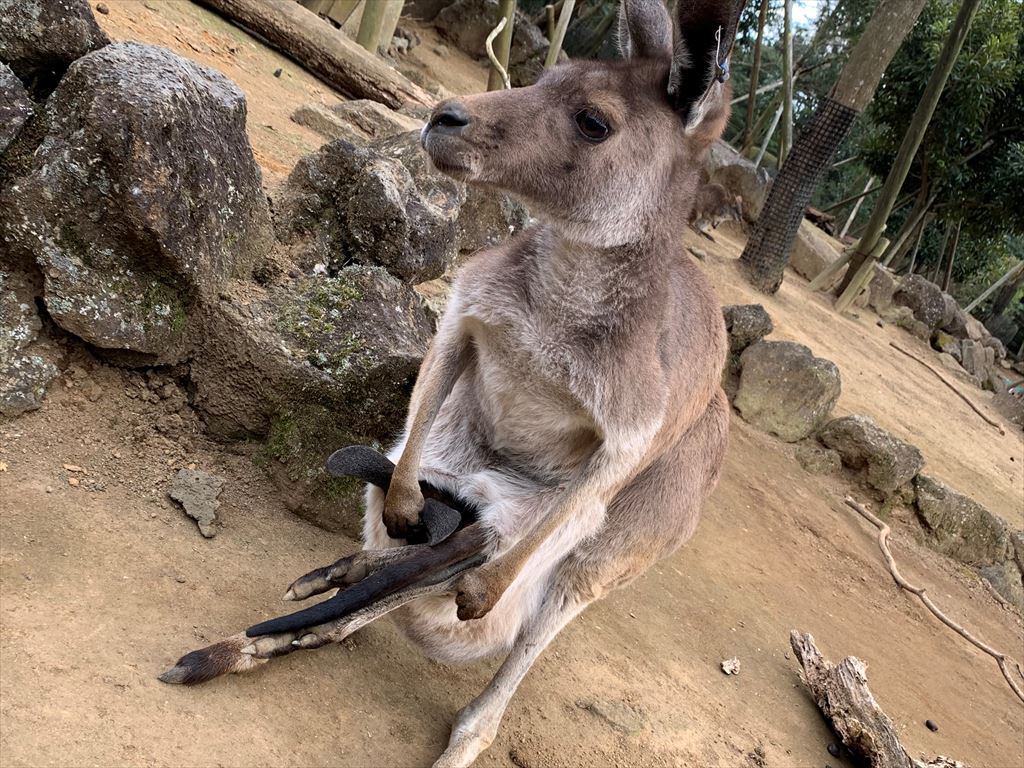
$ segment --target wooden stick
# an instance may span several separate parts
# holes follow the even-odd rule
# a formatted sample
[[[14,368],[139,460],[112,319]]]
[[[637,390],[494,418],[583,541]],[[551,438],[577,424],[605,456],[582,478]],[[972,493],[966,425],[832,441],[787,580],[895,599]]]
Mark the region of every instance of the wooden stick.
[[[549,47],[545,61],[545,68],[553,66],[557,63],[558,58],[575,4],[575,0],[563,0],[562,7],[553,37],[551,38]]]
[[[864,663],[856,657],[846,657],[835,666],[821,655],[811,635],[791,630],[790,645],[802,668],[802,678],[814,697],[815,702],[847,748],[871,768],[914,768],[917,764],[902,745],[892,721],[879,706],[867,686],[866,669]]]
[[[502,17],[495,28],[490,32],[485,41],[485,48],[489,59],[494,69],[500,76],[504,89],[510,89],[511,87],[509,76],[506,69],[499,60],[494,51],[493,46],[494,38],[506,27],[507,19]]]
[[[926,362],[912,353],[902,348],[895,343],[890,341],[890,346],[905,355],[913,359],[928,369],[959,397],[978,415],[989,424],[997,429],[1001,435],[1005,435],[1005,430],[1000,424],[989,417],[985,414],[969,399],[958,389],[935,369]]]
[[[900,573],[888,546],[889,526],[852,498],[847,496],[844,501],[848,506],[856,511],[878,529],[878,543],[894,581],[903,589],[916,595],[930,612],[944,624],[980,650],[995,659],[1001,672],[1015,695],[1024,703],[1024,691],[1011,675],[1011,661],[1020,670],[1019,665],[1007,656],[976,638],[963,627],[952,620],[937,607],[926,593],[925,588],[915,586],[908,582]]]
[[[348,38],[345,34],[293,0],[196,0],[199,4],[211,9],[234,23],[263,37],[268,43],[347,96],[375,100],[395,110],[407,105],[432,106],[435,100],[431,95]]]

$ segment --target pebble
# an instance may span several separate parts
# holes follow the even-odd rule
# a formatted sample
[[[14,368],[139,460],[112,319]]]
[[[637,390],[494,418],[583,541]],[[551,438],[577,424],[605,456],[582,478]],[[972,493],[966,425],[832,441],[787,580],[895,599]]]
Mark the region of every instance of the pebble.
[[[280,78],[282,74],[283,70],[282,68],[278,68],[272,75],[276,78]]]
[[[45,491],[48,494],[53,492],[53,487],[51,486],[46,486]]]
[[[96,5],[96,11],[103,15],[109,15],[109,9],[106,4],[101,2]]]
[[[827,745],[827,750],[831,756],[838,758],[840,755],[840,748],[836,743],[832,742]]]
[[[68,478],[68,485],[72,487],[78,487],[80,483],[79,479],[74,477],[70,477],[72,478]]]
[[[933,720],[929,719],[924,722],[926,726],[930,731],[935,732],[939,730],[938,726]]]
[[[186,580],[184,576],[178,576],[174,579],[177,583],[182,584],[186,583]]]

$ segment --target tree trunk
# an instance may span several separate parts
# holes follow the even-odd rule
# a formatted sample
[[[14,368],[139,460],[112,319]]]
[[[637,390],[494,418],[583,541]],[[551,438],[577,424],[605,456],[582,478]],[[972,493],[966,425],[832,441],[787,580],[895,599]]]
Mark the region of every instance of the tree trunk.
[[[505,19],[505,25],[494,41],[494,54],[507,73],[513,31],[516,6],[516,0],[500,0],[498,17],[494,19],[494,26],[500,23],[501,19]],[[487,87],[488,91],[504,89],[504,81],[500,72],[493,65],[489,71]]]
[[[804,211],[814,190],[856,118],[870,101],[884,71],[921,12],[926,0],[881,0],[860,37],[829,96],[823,99],[808,126],[797,139],[787,160],[773,183],[761,215],[740,259],[753,286],[766,293],[775,293],[782,282],[784,269]]]
[[[754,140],[753,127],[757,91],[760,72],[761,59],[763,38],[769,4],[769,0],[761,0],[759,11],[758,27],[750,76],[750,88],[746,108],[746,115],[742,137],[741,148],[741,153],[746,153],[752,145]]]
[[[793,64],[792,0],[784,0],[783,61],[783,110],[778,159],[778,167],[782,166],[792,146],[793,140],[793,105],[794,89]]]
[[[876,200],[868,226],[851,261],[851,268],[847,275],[859,268],[873,248],[885,226],[893,205],[906,179],[917,151],[921,144],[944,87],[965,39],[981,0],[963,0],[931,75],[902,141],[885,183]],[[850,282],[844,277],[839,289],[843,292]]]
[[[196,1],[246,29],[251,30],[266,39],[268,43],[347,96],[375,100],[395,110],[406,105],[431,106],[435,100],[429,93],[415,84],[349,39],[345,34],[292,0],[198,0]]]

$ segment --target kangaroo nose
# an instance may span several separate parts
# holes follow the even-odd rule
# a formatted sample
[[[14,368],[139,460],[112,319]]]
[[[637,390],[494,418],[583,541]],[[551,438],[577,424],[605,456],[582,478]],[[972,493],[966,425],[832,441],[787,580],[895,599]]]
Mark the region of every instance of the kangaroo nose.
[[[471,119],[465,107],[457,102],[446,102],[438,107],[432,115],[427,125],[427,132],[433,132],[458,135],[470,124]]]

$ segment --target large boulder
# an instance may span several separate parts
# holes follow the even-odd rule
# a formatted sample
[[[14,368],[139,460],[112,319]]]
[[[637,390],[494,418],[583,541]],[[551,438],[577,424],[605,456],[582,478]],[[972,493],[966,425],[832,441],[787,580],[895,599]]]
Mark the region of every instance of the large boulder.
[[[899,288],[899,278],[891,271],[880,264],[876,264],[874,273],[868,285],[868,303],[871,308],[880,313],[892,307],[894,295]]]
[[[969,315],[961,308],[957,306],[948,322],[944,322],[941,329],[954,337],[960,339],[968,338],[967,325]]]
[[[827,267],[839,259],[840,253],[837,247],[838,243],[804,218],[801,222],[790,253],[789,266],[801,276],[808,280],[812,280]],[[836,280],[841,276],[837,273]]]
[[[411,132],[359,146],[340,139],[301,160],[291,174],[279,205],[278,230],[283,240],[301,245],[300,259],[307,268],[322,263],[332,270],[351,262],[382,266],[405,282],[418,283],[438,278],[454,263],[460,252],[470,251],[506,237],[526,222],[525,208],[500,194],[470,188],[434,170],[420,147],[416,132]]]
[[[1009,529],[1003,520],[972,499],[955,491],[939,481],[926,475],[919,475],[914,481],[917,513],[920,520],[932,537],[935,548],[965,563],[977,566],[995,565],[1012,560],[1013,554]]]
[[[72,62],[90,52],[109,44],[109,39],[97,25],[87,0],[0,0],[0,62],[6,63],[37,96],[44,96],[51,91]]]
[[[839,453],[844,465],[854,469],[864,469],[867,483],[884,495],[889,495],[901,489],[919,473],[925,463],[919,449],[897,438],[877,425],[867,416],[852,415],[831,420],[822,430],[819,437],[822,442]]]
[[[740,357],[741,370],[739,385],[734,404],[745,420],[779,437],[786,442],[796,442],[815,432],[828,418],[840,394],[841,382],[838,368],[830,361],[815,357],[807,347],[792,342],[776,341],[762,341],[748,347]]]
[[[762,305],[758,304],[748,305],[729,305],[723,307],[723,315],[729,339],[729,350],[731,354],[739,354],[752,344],[758,342],[773,331],[773,323],[769,315]]]
[[[351,265],[332,276],[306,276],[257,296],[240,289],[210,307],[201,344],[197,345],[191,367],[195,403],[211,433],[234,438],[265,437],[261,455],[295,511],[323,527],[358,535],[360,485],[328,478],[323,463],[332,450],[354,443],[379,444],[400,432],[412,386],[433,330],[432,320],[413,290],[381,268]]]
[[[970,374],[983,381],[987,378],[989,368],[986,351],[986,347],[981,344],[968,339],[963,339],[960,343],[961,357],[960,362],[964,369]]]
[[[990,582],[995,590],[1020,611],[1024,614],[1024,581],[1020,567],[1015,562],[1009,561],[1002,563],[983,567],[979,569],[982,576]]]
[[[911,274],[904,278],[893,298],[897,305],[908,307],[912,311],[915,318],[928,326],[929,331],[941,325],[946,313],[946,305],[942,292],[938,286],[918,274]]]
[[[7,65],[0,63],[0,156],[4,153],[18,135],[24,125],[34,113],[34,105],[21,82]]]
[[[33,299],[38,290],[29,274],[5,266],[0,273],[0,415],[13,416],[40,407],[47,388],[59,372],[55,364],[55,350],[49,345],[37,341],[42,325]]]
[[[465,53],[476,58],[486,58],[485,42],[500,15],[498,0],[456,0],[436,14],[434,22],[440,34]],[[509,55],[509,69],[547,52],[549,42],[536,25],[521,10],[515,14],[514,33]]]
[[[46,309],[57,324],[98,347],[141,353],[157,363],[180,359],[190,316],[196,301],[213,298],[229,278],[248,275],[256,259],[269,251],[273,238],[267,203],[245,130],[246,106],[242,91],[220,74],[155,46],[118,42],[75,61],[40,114],[43,139],[23,173],[0,196],[0,232],[15,255],[35,259],[44,272]]]

